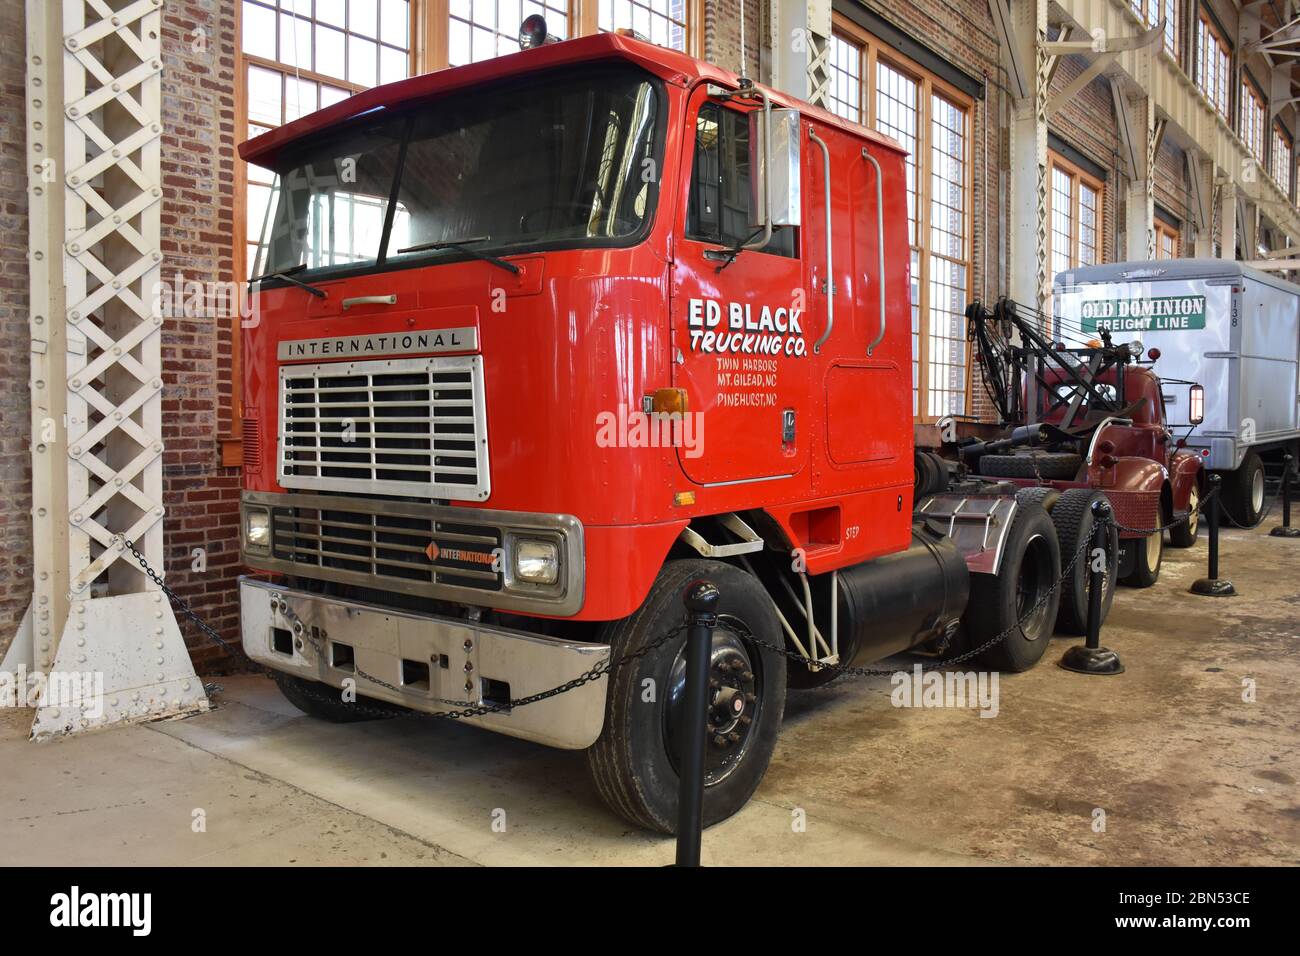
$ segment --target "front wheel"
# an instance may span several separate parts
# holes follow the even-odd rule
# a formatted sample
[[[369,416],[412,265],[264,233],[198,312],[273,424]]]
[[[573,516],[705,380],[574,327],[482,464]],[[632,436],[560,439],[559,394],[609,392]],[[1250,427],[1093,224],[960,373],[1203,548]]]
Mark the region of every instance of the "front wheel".
[[[615,661],[643,649],[672,632],[670,640],[611,672],[606,701],[606,718],[600,739],[587,751],[588,768],[601,798],[618,814],[638,827],[670,834],[675,832],[681,744],[688,734],[706,732],[704,822],[708,826],[730,817],[744,806],[762,780],[774,750],[783,715],[787,659],[771,647],[781,647],[783,638],[772,602],[756,578],[728,564],[694,559],[669,562],[661,571],[641,607],[629,617],[605,626],[602,639],[610,644]],[[709,708],[706,728],[684,725],[686,614],[681,597],[688,584],[699,577],[711,580],[719,589],[719,626],[714,630],[709,679]]]
[[[1265,474],[1263,462],[1257,452],[1252,450],[1247,452],[1239,468],[1226,476],[1223,484],[1222,501],[1224,510],[1232,521],[1239,526],[1249,528],[1256,526],[1262,520],[1265,501]]]

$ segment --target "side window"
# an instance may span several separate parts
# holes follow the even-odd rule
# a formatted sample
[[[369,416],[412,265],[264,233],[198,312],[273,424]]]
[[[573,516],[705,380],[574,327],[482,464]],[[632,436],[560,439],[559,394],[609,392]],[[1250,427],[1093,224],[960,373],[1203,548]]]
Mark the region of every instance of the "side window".
[[[732,247],[739,246],[758,236],[762,229],[750,226],[750,139],[748,115],[710,103],[701,108],[698,115],[690,201],[686,233],[689,238]],[[797,257],[797,244],[794,226],[775,227],[771,240],[762,252],[793,258]]]

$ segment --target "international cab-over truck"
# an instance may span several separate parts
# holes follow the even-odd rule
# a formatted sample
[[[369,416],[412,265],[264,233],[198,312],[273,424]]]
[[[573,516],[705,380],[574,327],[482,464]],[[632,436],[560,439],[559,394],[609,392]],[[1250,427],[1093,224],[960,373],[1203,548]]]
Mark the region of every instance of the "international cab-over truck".
[[[681,740],[707,729],[706,822],[718,821],[743,806],[765,773],[781,723],[786,687],[820,684],[835,674],[824,665],[873,661],[910,648],[952,649],[1012,632],[984,651],[985,666],[1020,670],[1039,660],[1052,633],[1062,557],[1052,522],[1039,505],[1017,503],[1012,484],[987,479],[914,502],[907,194],[903,151],[891,139],[711,65],[629,36],[603,33],[374,88],[243,144],[241,156],[278,174],[256,269],[256,315],[244,333],[242,555],[252,572],[240,582],[244,648],[274,671],[286,696],[311,715],[345,721],[366,713],[348,699],[429,712],[488,706],[471,724],[556,747],[587,750],[594,782],[612,809],[647,829],[673,830]],[[711,577],[723,595],[713,649],[708,728],[682,726],[684,588],[694,578]],[[600,679],[533,704],[512,705],[670,635],[671,639]]]

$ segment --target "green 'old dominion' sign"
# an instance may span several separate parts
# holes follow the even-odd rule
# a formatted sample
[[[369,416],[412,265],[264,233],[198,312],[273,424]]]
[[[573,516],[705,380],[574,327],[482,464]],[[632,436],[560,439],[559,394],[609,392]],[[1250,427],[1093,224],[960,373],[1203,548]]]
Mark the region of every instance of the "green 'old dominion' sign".
[[[1095,332],[1102,328],[1114,331],[1169,331],[1205,329],[1205,298],[1202,294],[1120,300],[1103,300],[1083,301],[1081,309],[1081,329],[1086,332]]]

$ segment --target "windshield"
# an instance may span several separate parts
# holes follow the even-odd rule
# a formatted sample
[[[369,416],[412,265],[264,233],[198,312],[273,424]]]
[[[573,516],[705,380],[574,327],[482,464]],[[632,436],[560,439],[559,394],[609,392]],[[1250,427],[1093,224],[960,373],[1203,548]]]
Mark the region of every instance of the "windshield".
[[[415,112],[355,124],[346,135],[312,143],[285,160],[276,179],[252,275],[336,268],[349,271],[461,254],[452,244],[461,242],[468,248],[511,252],[560,246],[625,244],[639,238],[654,213],[662,148],[662,108],[655,83],[630,66],[530,78],[529,84],[456,94]]]

